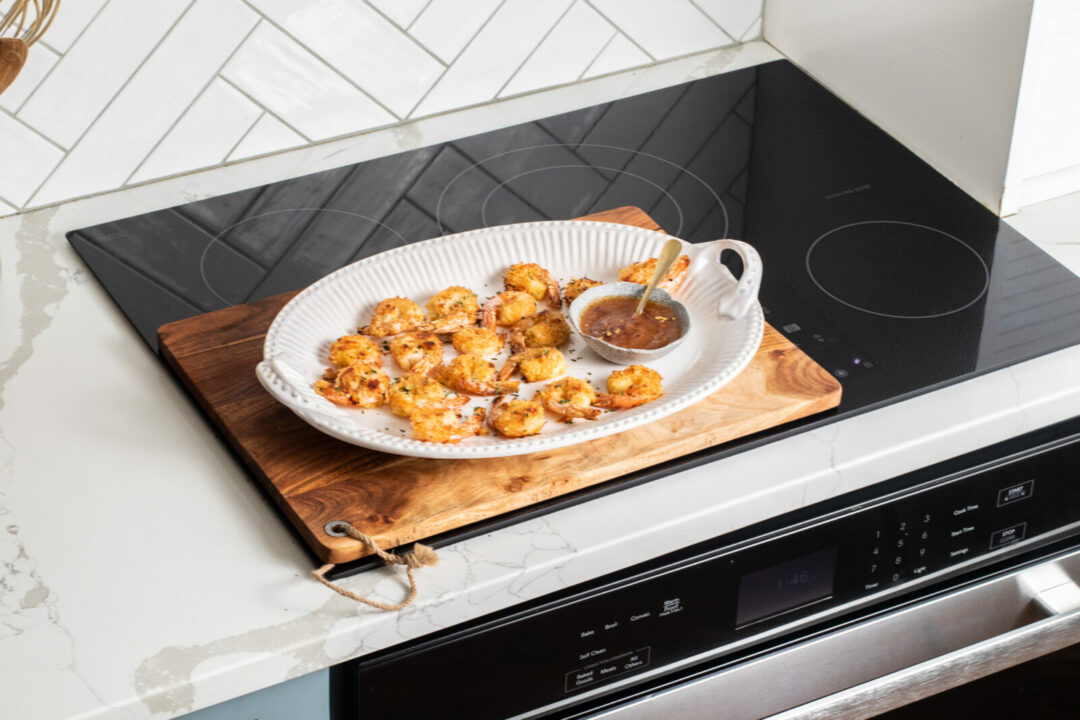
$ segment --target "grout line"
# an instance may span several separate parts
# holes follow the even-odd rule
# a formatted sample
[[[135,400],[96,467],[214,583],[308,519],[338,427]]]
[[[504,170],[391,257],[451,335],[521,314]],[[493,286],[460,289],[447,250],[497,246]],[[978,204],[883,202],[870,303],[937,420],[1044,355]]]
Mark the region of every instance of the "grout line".
[[[10,117],[15,122],[29,130],[34,134],[41,138],[57,149],[59,149],[64,156],[68,155],[69,150],[65,148],[41,132],[31,125],[20,118],[4,109],[0,108],[0,112]]]
[[[649,58],[654,63],[659,60],[651,54],[642,46],[628,33],[622,30],[621,26],[597,8],[591,0],[582,0],[587,4],[610,24],[614,27]],[[667,58],[663,61],[666,61],[670,58]]]
[[[686,0],[690,5],[696,9],[710,21],[714,25],[721,30],[722,34],[730,40],[730,43],[735,43],[740,42],[710,15],[706,12],[693,0]]]
[[[450,61],[443,72],[421,97],[405,117],[412,119],[413,115],[424,101],[441,82],[463,53],[468,49],[496,15],[505,5],[508,0],[499,0],[499,4],[491,13],[457,54]]]
[[[428,0],[420,11],[413,19],[406,28],[404,28],[407,33],[416,22],[419,18],[432,4],[435,0]]]
[[[68,50],[62,53],[50,46],[45,46],[55,52],[59,56],[57,61],[50,69],[19,107],[16,112],[20,112],[31,98],[44,83],[67,54],[71,50],[94,23],[109,3],[109,0],[106,0],[78,34],[69,46]]]
[[[335,75],[339,77],[354,88],[397,120],[404,119],[391,110],[377,98],[371,94],[338,69],[321,55],[272,19],[259,11],[249,0],[240,0],[247,6],[262,17],[265,21],[278,30],[314,57]]]
[[[226,164],[231,156],[248,136],[260,121],[267,115],[267,111],[264,109],[251,125],[241,136],[237,141],[227,152],[222,162]]]
[[[309,144],[316,142],[310,138],[278,115],[265,108],[265,106],[258,102],[249,94],[230,80],[225,75],[217,75],[227,84],[242,94],[258,106],[264,108],[264,111],[281,122],[287,127],[295,132]]]
[[[522,61],[507,80],[499,87],[494,96],[495,98],[499,98],[501,94],[514,78],[528,62],[549,37],[554,30],[562,21],[573,7],[578,3],[574,0],[570,1],[565,9]]]
[[[580,75],[576,78],[575,82],[578,82],[584,79],[586,75],[600,57],[621,33],[617,29],[613,27],[611,37],[607,40],[594,57],[587,65]]]
[[[753,21],[748,25],[738,38],[737,42],[741,43],[752,42],[745,39],[746,36],[755,25],[763,21],[763,10],[762,13],[755,17]],[[760,27],[758,32],[761,32]]]
[[[126,187],[150,157],[181,121],[191,110],[218,76],[221,71],[239,50],[259,25],[262,20],[257,20],[220,65],[218,69],[212,73],[207,81],[184,111],[174,120],[123,182],[120,187]]]
[[[63,56],[47,46],[45,48],[54,54],[56,58],[53,64],[45,74],[17,107],[8,113],[14,116],[20,112],[30,98],[45,81],[53,71],[63,58]],[[45,44],[39,41],[40,46]]]
[[[68,155],[74,150],[85,136],[108,110],[138,74],[148,61],[156,52],[160,46],[187,14],[194,5],[197,0],[189,0],[188,5],[158,40],[151,49],[87,127],[79,136],[73,144],[63,160],[57,164],[40,185],[36,188],[31,196],[30,201],[38,194],[60,167],[64,165]]]
[[[431,51],[410,35],[396,23],[376,7],[369,2],[365,2],[366,6],[393,26],[394,28],[399,30],[406,39],[441,65],[447,65]]]
[[[9,201],[4,197],[0,195],[0,202],[1,202],[13,208],[17,212],[21,211],[21,206],[15,203]]]

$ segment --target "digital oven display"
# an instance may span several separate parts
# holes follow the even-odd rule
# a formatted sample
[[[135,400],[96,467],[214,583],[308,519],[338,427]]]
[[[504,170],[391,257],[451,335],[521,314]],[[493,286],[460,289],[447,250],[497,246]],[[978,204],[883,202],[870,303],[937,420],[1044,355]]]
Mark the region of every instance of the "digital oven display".
[[[742,576],[739,583],[735,625],[739,627],[796,609],[829,597],[833,594],[837,547],[831,546]]]

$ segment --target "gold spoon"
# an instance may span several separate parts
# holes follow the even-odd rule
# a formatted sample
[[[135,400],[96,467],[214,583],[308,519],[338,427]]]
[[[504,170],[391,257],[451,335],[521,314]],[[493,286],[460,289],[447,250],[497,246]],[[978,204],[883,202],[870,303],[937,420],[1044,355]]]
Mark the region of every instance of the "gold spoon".
[[[682,249],[682,243],[677,239],[673,238],[666,241],[659,255],[656,267],[637,306],[634,315],[640,315],[643,311],[648,300],[657,285],[670,268],[679,255]]]

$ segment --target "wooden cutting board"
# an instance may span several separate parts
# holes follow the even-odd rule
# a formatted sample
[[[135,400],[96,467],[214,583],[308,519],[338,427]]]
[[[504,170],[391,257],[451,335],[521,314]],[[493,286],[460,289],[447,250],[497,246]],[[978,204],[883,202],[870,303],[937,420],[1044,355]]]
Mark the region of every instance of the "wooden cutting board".
[[[369,553],[352,538],[329,536],[323,528],[332,521],[346,520],[388,549],[446,532],[838,406],[842,392],[838,381],[767,324],[763,341],[753,360],[734,380],[709,398],[654,423],[574,446],[522,456],[468,460],[433,460],[390,455],[346,444],[318,432],[270,397],[258,383],[253,369],[262,358],[264,335],[275,315],[296,293],[289,293],[163,325],[158,332],[162,354],[194,397],[319,557],[334,564],[354,560]],[[659,230],[651,218],[638,208],[623,207],[581,219],[628,224]]]

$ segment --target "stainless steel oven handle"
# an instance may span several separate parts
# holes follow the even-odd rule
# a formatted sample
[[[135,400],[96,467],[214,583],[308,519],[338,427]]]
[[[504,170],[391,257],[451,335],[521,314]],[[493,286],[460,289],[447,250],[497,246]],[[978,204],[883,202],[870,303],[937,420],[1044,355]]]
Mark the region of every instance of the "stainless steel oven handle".
[[[1075,603],[1072,610],[1057,614],[969,646],[789,710],[770,716],[770,720],[862,719],[872,717],[1067,647],[1080,642],[1080,586],[1070,580],[1069,585],[1057,588],[1050,594],[1061,597],[1031,598],[1045,609],[1058,605],[1058,601],[1070,598]]]
[[[611,708],[594,716],[608,720],[650,720],[661,716],[685,719],[770,717],[774,720],[813,718],[866,718],[1080,642],[1080,550],[1053,560],[979,583],[712,673]]]

